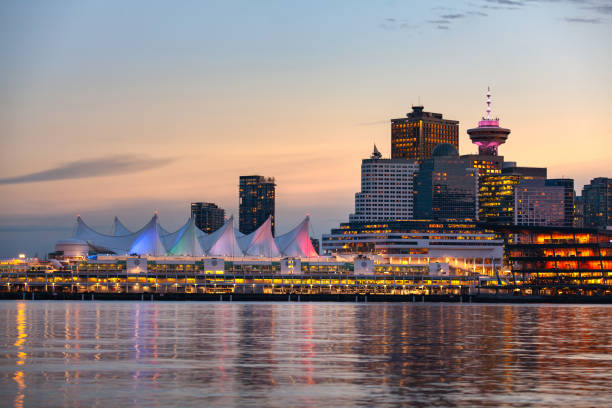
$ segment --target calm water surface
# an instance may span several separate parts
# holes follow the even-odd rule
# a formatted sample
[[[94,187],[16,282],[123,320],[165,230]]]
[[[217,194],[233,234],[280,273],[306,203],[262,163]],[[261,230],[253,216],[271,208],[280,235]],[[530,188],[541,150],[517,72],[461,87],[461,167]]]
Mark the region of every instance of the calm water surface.
[[[88,407],[138,406],[147,407],[230,406],[480,406],[610,406],[612,399],[612,306],[503,305],[288,303],[122,302],[1,301],[0,308],[0,407],[43,406]]]

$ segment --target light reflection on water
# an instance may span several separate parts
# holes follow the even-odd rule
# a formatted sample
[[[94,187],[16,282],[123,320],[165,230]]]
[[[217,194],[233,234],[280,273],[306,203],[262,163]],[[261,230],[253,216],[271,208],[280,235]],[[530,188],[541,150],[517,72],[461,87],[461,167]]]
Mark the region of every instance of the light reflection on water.
[[[2,301],[0,311],[0,406],[229,406],[502,406],[547,406],[551,405],[606,406],[612,397],[612,306],[401,304],[138,302],[84,302]]]

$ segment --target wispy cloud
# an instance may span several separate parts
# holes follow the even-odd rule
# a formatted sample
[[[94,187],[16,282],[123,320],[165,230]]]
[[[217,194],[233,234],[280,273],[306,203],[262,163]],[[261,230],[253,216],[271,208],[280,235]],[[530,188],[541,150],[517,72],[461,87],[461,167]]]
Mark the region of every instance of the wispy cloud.
[[[449,14],[441,15],[441,18],[444,19],[450,20],[457,19],[465,17],[465,15],[460,13],[456,13],[452,14]]]
[[[63,180],[107,176],[134,173],[160,167],[172,162],[174,158],[152,158],[134,155],[121,155],[111,157],[87,160],[83,160],[75,161],[59,165],[53,168],[37,172],[19,176],[0,179],[0,185],[17,184]]]
[[[594,18],[574,17],[567,17],[564,19],[566,22],[573,23],[594,24],[598,24],[602,23],[602,20],[598,18]]]
[[[402,30],[406,30],[418,28],[418,25],[412,24],[407,20],[401,20],[394,18],[385,18],[379,25],[380,28],[387,30],[394,30],[398,29]]]
[[[608,5],[606,5],[594,6],[590,8],[602,14],[612,14],[612,4]]]
[[[440,30],[447,30],[450,28],[447,26],[438,25],[436,28]]]
[[[521,1],[513,0],[486,0],[487,3],[491,3],[496,4],[507,6],[521,6],[525,5],[525,3]]]

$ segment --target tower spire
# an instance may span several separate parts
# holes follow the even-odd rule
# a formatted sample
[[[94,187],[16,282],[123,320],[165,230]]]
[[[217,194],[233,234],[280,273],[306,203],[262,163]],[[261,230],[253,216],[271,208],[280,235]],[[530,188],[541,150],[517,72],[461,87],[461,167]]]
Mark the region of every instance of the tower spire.
[[[487,106],[487,110],[486,108],[487,115],[486,120],[490,120],[491,106],[490,108],[491,102],[491,96],[490,87],[489,85],[487,92],[486,97],[487,95],[487,102],[486,100]]]

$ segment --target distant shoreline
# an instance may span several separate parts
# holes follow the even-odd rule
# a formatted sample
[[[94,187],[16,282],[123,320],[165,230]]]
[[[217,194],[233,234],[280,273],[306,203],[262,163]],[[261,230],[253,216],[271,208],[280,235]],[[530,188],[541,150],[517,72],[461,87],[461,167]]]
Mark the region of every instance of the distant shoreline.
[[[353,303],[437,303],[441,302],[450,303],[495,303],[518,304],[540,303],[557,304],[612,304],[612,296],[590,296],[570,295],[548,296],[516,296],[483,294],[472,295],[390,295],[370,294],[366,295],[342,294],[249,294],[200,294],[170,293],[166,294],[136,293],[131,294],[85,293],[18,292],[0,293],[0,300],[35,300],[82,301],[102,300],[107,301],[187,301],[230,302],[268,301],[277,302],[330,302]]]

